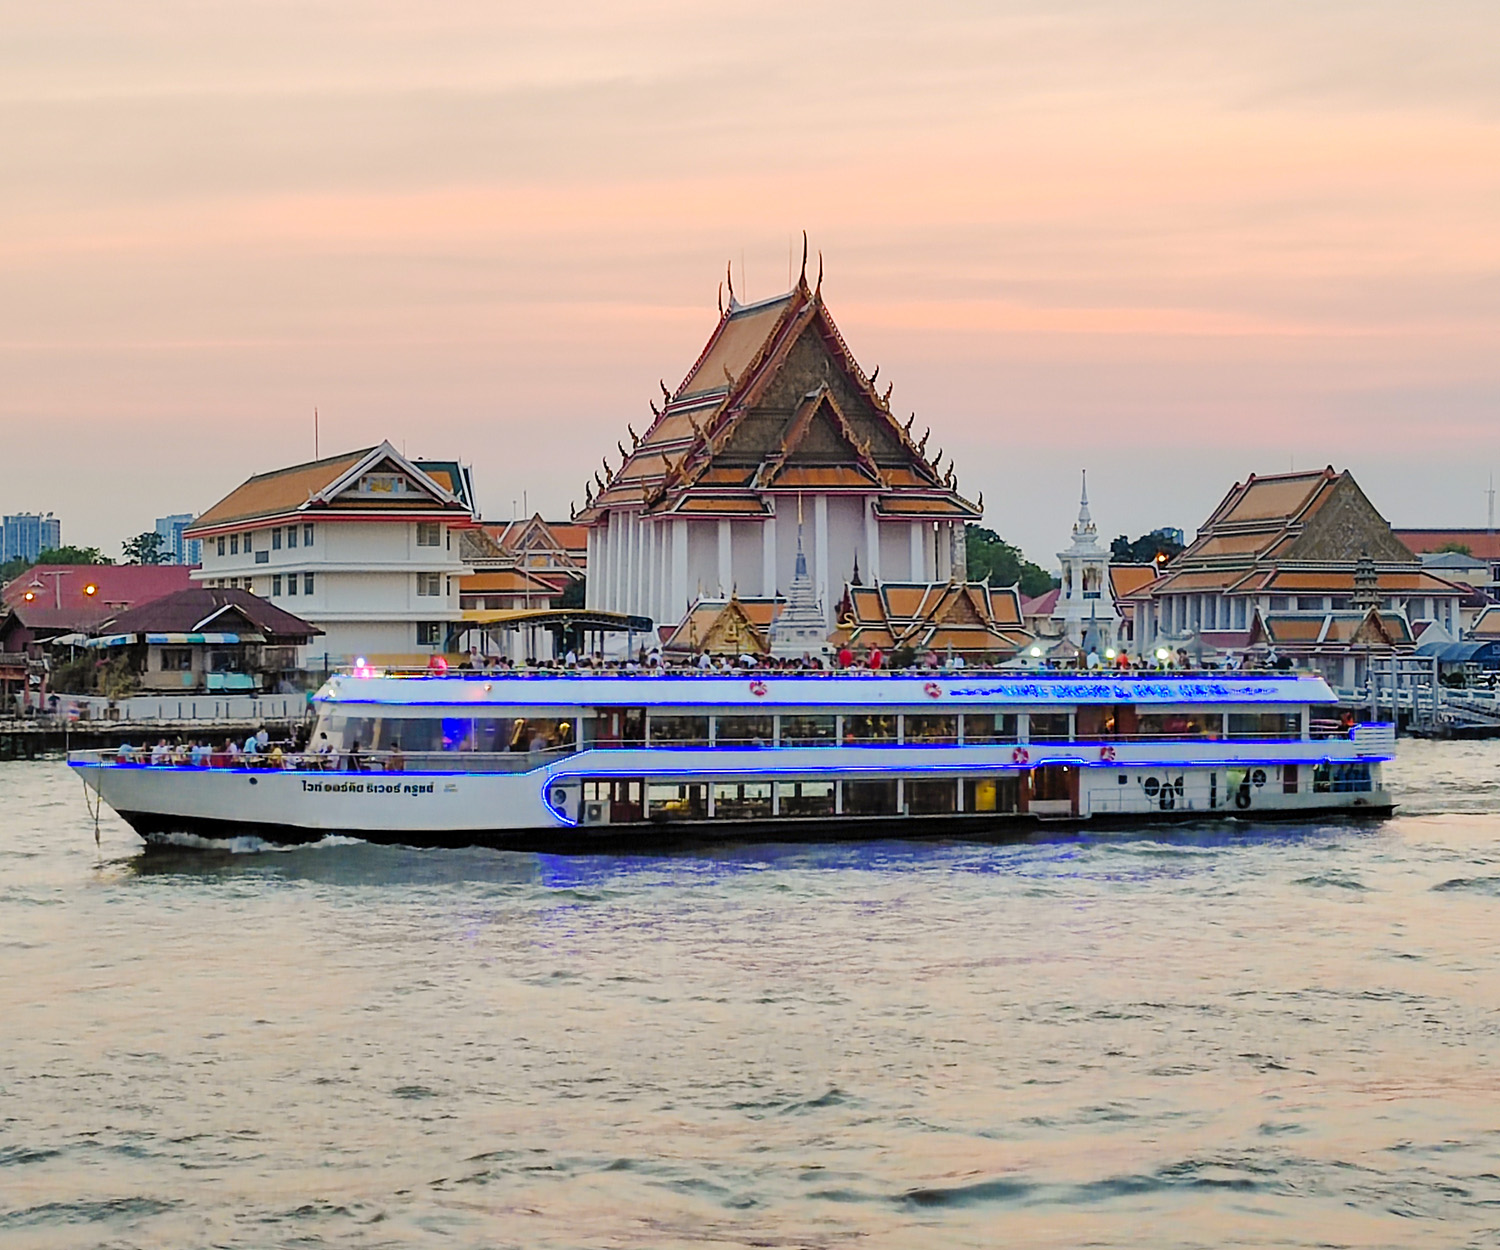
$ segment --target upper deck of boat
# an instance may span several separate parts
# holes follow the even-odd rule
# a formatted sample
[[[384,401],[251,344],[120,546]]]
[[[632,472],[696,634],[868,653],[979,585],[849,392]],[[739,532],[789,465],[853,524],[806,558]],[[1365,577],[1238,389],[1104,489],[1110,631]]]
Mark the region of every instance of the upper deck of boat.
[[[1303,673],[1263,672],[1048,671],[882,672],[855,670],[820,672],[602,672],[578,670],[565,672],[424,674],[356,673],[335,675],[313,698],[324,706],[363,705],[416,708],[653,706],[670,707],[953,707],[984,705],[1315,705],[1336,703],[1337,697],[1321,676]]]

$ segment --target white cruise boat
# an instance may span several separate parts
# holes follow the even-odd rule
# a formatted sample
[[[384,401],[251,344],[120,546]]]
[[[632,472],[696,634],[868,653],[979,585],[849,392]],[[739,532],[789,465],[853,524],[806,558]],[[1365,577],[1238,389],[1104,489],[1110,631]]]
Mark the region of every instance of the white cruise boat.
[[[253,836],[275,843],[308,842],[333,834],[418,846],[481,846],[559,852],[656,846],[676,840],[826,840],[875,836],[1013,836],[1040,820],[1061,822],[1283,817],[1391,811],[1380,768],[1395,748],[1392,725],[1345,723],[1324,680],[1310,675],[1044,674],[836,675],[335,676],[315,695],[314,753],[277,758],[245,756],[173,763],[128,752],[74,753],[69,760],[91,789],[149,842]]]

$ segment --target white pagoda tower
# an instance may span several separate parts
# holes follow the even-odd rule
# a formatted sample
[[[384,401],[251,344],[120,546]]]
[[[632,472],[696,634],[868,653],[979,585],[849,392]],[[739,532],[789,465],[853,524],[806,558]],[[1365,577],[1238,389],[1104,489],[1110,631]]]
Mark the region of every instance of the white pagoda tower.
[[[1086,473],[1084,469],[1082,492],[1078,517],[1072,528],[1072,543],[1066,550],[1058,553],[1062,572],[1062,586],[1053,614],[1065,637],[1084,650],[1097,649],[1100,653],[1115,646],[1120,622],[1109,586],[1110,551],[1100,545],[1097,528],[1091,516],[1087,495]]]
[[[794,573],[784,608],[769,629],[769,653],[776,658],[799,659],[805,654],[820,658],[828,653],[828,628],[825,622],[824,611],[810,577],[802,542],[802,527],[799,517]]]

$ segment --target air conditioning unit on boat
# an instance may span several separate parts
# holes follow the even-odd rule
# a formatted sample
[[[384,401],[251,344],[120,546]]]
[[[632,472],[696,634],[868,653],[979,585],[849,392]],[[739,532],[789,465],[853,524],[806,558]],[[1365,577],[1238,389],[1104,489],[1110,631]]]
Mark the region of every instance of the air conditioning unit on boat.
[[[585,825],[601,825],[610,823],[610,800],[586,800],[583,805],[581,823]]]

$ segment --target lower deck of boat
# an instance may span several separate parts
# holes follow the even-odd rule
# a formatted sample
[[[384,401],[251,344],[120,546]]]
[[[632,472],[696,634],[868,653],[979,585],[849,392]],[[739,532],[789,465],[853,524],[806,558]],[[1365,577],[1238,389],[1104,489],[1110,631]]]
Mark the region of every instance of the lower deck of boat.
[[[345,830],[124,811],[118,814],[151,846],[180,846],[184,837],[227,844],[245,838],[283,846],[312,844],[331,836],[348,837],[375,844],[441,849],[477,848],[559,855],[624,854],[759,843],[804,844],[885,840],[951,840],[989,843],[1023,841],[1040,833],[1209,824],[1257,825],[1275,822],[1321,820],[1376,820],[1390,815],[1395,806],[1381,794],[1342,805],[1323,807],[1259,808],[1251,812],[1162,811],[1071,816],[1040,816],[1034,813],[963,813],[926,816],[779,818],[772,820],[662,820],[610,825],[482,830]]]

